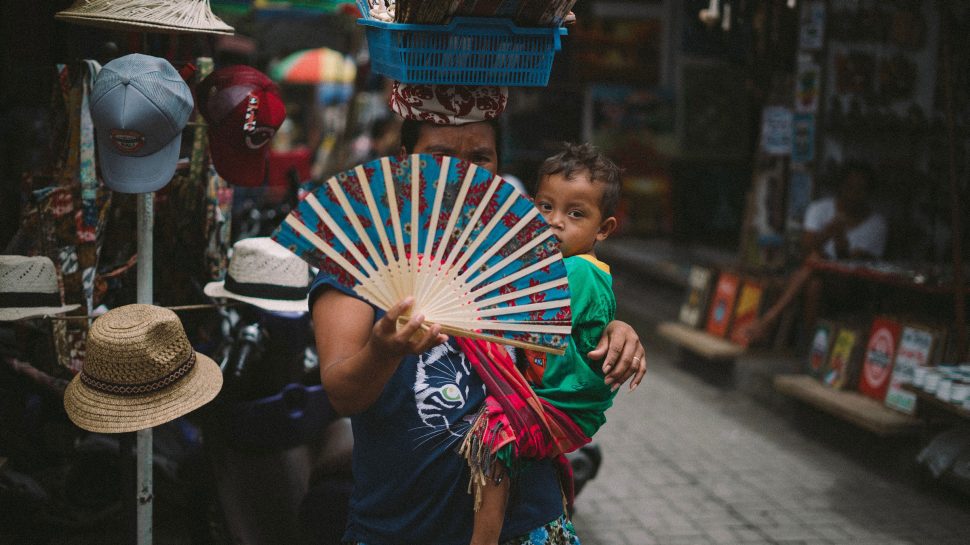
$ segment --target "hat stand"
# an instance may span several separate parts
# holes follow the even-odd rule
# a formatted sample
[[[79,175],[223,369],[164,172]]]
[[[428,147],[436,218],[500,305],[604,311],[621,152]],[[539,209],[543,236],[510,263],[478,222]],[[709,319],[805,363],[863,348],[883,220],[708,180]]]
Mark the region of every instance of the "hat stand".
[[[136,431],[136,488],[137,492],[136,503],[136,545],[151,545],[153,529],[153,435],[152,428]],[[136,303],[153,304],[153,251],[154,193],[142,193],[137,197],[137,249],[138,255],[136,293]]]
[[[135,523],[136,545],[151,545],[153,540],[153,434],[152,427],[135,432],[136,453],[135,496]],[[137,195],[137,267],[136,302],[142,304],[153,304],[153,249],[154,193],[150,192]],[[161,32],[178,36],[182,34],[233,34],[234,30],[227,25],[216,27],[201,26],[197,28],[190,28],[191,24],[175,27],[154,26],[138,20],[137,12],[133,12],[132,17],[117,21],[111,21],[110,25],[95,19],[57,17],[67,22],[81,25],[105,27],[141,33],[147,51],[148,32]],[[190,9],[197,9],[204,3],[205,10],[209,9],[208,0],[187,0],[184,4]],[[92,3],[81,1],[78,5]],[[112,9],[116,14],[119,9]]]

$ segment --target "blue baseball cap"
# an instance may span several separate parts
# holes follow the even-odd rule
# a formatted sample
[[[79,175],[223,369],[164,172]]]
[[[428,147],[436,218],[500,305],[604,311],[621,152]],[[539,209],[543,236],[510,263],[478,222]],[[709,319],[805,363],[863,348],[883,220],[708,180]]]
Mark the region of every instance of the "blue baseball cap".
[[[165,186],[174,175],[179,157],[181,134],[194,108],[191,91],[175,68],[165,59],[139,54],[131,54],[108,62],[99,73],[91,94],[90,111],[96,132],[98,154],[103,180],[109,188],[122,193],[143,193],[155,191]]]

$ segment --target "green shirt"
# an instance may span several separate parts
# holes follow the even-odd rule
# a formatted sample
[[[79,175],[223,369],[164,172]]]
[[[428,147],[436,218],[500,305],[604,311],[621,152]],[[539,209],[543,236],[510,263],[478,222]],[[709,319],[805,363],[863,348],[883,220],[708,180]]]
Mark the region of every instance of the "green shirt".
[[[565,258],[571,299],[572,326],[569,344],[563,356],[558,356],[525,350],[528,365],[525,376],[537,395],[569,415],[589,438],[606,422],[605,412],[611,405],[616,393],[605,383],[600,361],[591,361],[586,355],[597,346],[607,324],[614,319],[616,306],[609,266],[588,255],[578,255]]]

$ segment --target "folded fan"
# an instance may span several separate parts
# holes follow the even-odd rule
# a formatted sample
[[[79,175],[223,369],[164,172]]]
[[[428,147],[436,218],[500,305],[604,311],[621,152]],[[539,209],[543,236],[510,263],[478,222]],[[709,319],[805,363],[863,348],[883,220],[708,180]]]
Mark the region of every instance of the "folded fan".
[[[571,317],[566,272],[557,240],[534,205],[508,182],[486,170],[451,157],[413,155],[403,158],[383,157],[337,175],[309,191],[272,236],[276,241],[383,311],[410,295],[416,297],[411,312],[425,315],[426,322],[440,324],[443,332],[547,352],[562,353],[568,341]]]

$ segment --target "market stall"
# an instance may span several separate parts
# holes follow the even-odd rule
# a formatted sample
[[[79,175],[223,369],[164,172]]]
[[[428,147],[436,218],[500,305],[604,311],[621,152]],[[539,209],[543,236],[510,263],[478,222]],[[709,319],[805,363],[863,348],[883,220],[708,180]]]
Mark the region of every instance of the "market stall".
[[[773,73],[766,88],[737,262],[724,268],[696,264],[687,275],[688,291],[678,321],[663,325],[659,332],[676,344],[701,354],[712,342],[731,342],[740,347],[806,347],[808,355],[803,375],[778,377],[776,389],[880,434],[913,431],[924,417],[933,421],[939,401],[953,405],[952,416],[961,412],[965,389],[934,391],[936,384],[914,387],[917,372],[935,371],[961,386],[967,378],[958,364],[967,358],[964,204],[966,197],[964,158],[967,148],[964,88],[960,88],[957,49],[965,45],[966,12],[958,6],[919,2],[879,3],[798,1],[797,31],[791,33],[790,69]],[[839,216],[853,225],[845,241],[830,238],[806,259],[806,241],[817,240],[832,219],[819,220],[822,207],[834,205]],[[714,2],[697,17],[726,24],[735,17],[726,11],[733,2]],[[850,177],[861,181],[858,202],[845,195],[845,183]]]
[[[85,0],[10,13],[4,24],[41,29],[17,43],[37,54],[18,56],[6,27],[3,42],[12,46],[3,57],[19,73],[36,77],[4,80],[4,94],[18,93],[9,110],[36,128],[37,140],[16,145],[4,135],[3,228],[0,244],[6,257],[43,256],[49,268],[3,262],[3,309],[26,310],[1,316],[3,385],[4,491],[11,482],[32,483],[8,498],[17,506],[17,523],[0,527],[0,536],[18,541],[23,533],[42,540],[67,531],[94,541],[151,543],[153,533],[163,538],[202,540],[208,534],[228,531],[210,503],[215,492],[211,478],[198,475],[204,410],[195,411],[218,394],[226,359],[216,366],[208,356],[218,352],[220,322],[232,305],[216,305],[202,290],[207,283],[225,280],[232,235],[234,188],[268,187],[271,174],[291,184],[288,167],[270,168],[270,148],[287,115],[278,85],[256,68],[218,66],[213,60],[246,43],[221,41],[235,30],[211,11],[208,0],[116,3]],[[201,352],[185,361],[169,361],[170,367],[115,373],[132,358],[122,357],[120,343],[109,335],[92,345],[93,323],[109,326],[116,319],[121,329],[147,328],[146,349],[183,353],[182,348],[155,348],[151,335],[181,336]],[[121,413],[99,414],[90,406],[96,394],[142,396],[200,373],[207,375],[205,393],[186,393],[178,410],[150,403],[159,418],[137,422]],[[287,523],[296,536],[298,500],[286,499],[272,524]],[[22,275],[41,276],[48,270],[43,305],[39,308]],[[319,403],[319,391],[291,383],[287,399],[306,393]],[[304,350],[299,348],[299,373],[283,383],[303,381]],[[314,413],[310,420],[322,426],[334,416]],[[352,100],[355,89],[342,87],[340,101]],[[67,480],[40,478],[52,472],[67,474]],[[296,182],[309,178],[310,157]],[[341,75],[341,84],[353,83],[353,62],[348,77]],[[30,426],[44,427],[50,433],[37,435]],[[263,403],[260,410],[272,410],[274,403]]]

